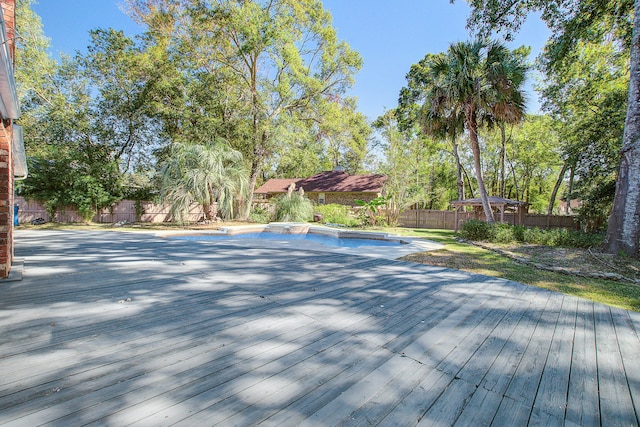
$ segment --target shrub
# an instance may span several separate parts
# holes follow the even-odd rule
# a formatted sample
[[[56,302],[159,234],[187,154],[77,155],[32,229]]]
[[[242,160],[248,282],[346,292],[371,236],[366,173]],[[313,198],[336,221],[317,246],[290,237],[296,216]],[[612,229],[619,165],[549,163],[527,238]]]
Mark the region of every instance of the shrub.
[[[276,210],[275,217],[276,221],[293,222],[303,222],[311,220],[313,215],[314,209],[312,202],[306,197],[305,198],[303,191],[297,192],[290,191],[289,193],[278,197],[275,200]]]
[[[355,198],[354,202],[363,208],[358,212],[363,226],[370,225],[368,226],[382,225],[386,225],[386,218],[381,218],[380,211],[382,208],[386,207],[390,199],[390,196],[379,196],[374,199],[366,202]]]
[[[536,228],[529,228],[498,223],[492,224],[477,220],[470,220],[462,224],[460,235],[468,240],[487,241],[498,243],[505,243],[520,242],[538,245],[551,246],[583,248],[598,246],[602,243],[603,235],[596,233],[587,233],[580,231],[561,229],[553,229],[547,230]]]
[[[524,236],[523,241],[527,243],[535,244],[540,245],[547,245],[548,235],[542,229],[536,228],[526,228],[524,232]]]
[[[348,206],[337,204],[328,204],[324,205],[315,205],[315,212],[323,216],[322,221],[326,223],[338,224],[350,227],[354,227],[359,225],[358,220],[352,216],[350,207]]]
[[[490,240],[492,236],[492,228],[490,224],[486,222],[475,219],[471,219],[463,223],[460,230],[460,235],[464,238],[470,240]]]
[[[510,243],[515,241],[516,239],[514,235],[513,229],[510,225],[506,224],[497,223],[492,225],[491,241],[499,243]]]
[[[272,216],[270,212],[267,208],[259,206],[255,206],[250,213],[249,218],[249,222],[262,223],[267,223],[271,221]]]
[[[524,241],[528,243],[550,246],[556,246],[582,248],[587,248],[601,245],[604,237],[598,233],[588,233],[580,231],[561,229],[542,230],[537,228],[525,229],[525,237]]]
[[[514,225],[516,226],[512,226],[512,230],[515,241],[520,242],[525,242],[525,233],[527,229],[526,227],[519,225]]]

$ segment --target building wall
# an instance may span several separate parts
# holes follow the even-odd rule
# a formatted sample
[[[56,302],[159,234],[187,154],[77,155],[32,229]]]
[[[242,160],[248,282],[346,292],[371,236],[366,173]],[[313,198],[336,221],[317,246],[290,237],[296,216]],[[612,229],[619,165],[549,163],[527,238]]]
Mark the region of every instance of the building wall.
[[[13,173],[13,165],[11,145],[13,136],[11,119],[2,119],[0,126],[0,278],[4,278],[8,276],[13,258],[13,196],[14,192]],[[15,0],[0,0],[0,6],[1,4],[7,32],[7,41],[10,53],[13,59],[15,48]]]
[[[358,206],[355,201],[357,199],[366,202],[370,201],[379,196],[375,193],[354,193],[323,193],[325,196],[325,200],[324,204],[337,204],[349,206],[353,207]],[[314,193],[310,192],[305,194],[311,201],[317,204],[318,203],[319,195],[322,193]]]
[[[13,256],[13,174],[11,152],[11,125],[9,120],[3,120],[0,125],[0,278],[7,277],[10,269]]]
[[[320,194],[325,194],[325,200],[324,204],[339,204],[353,207],[358,206],[355,202],[356,199],[368,202],[378,197],[380,195],[376,193],[354,192],[319,193],[315,192],[305,192],[305,194],[314,204],[318,204]],[[281,194],[267,194],[267,200],[278,196]]]

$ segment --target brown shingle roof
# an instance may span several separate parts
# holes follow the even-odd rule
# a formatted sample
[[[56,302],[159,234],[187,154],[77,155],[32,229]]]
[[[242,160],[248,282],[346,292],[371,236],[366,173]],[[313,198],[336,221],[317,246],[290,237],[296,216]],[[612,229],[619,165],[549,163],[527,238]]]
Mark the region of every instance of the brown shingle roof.
[[[358,175],[350,175],[346,172],[342,171],[331,171],[329,172],[322,172],[306,179],[270,179],[254,192],[257,194],[280,193],[286,192],[289,186],[293,181],[296,185],[296,189],[302,187],[305,192],[364,192],[381,193],[387,178],[385,175],[374,174]]]
[[[256,194],[283,193],[286,193],[290,184],[292,183],[296,183],[301,180],[297,178],[291,179],[270,179],[257,189],[255,191]],[[296,186],[297,189],[297,183]]]

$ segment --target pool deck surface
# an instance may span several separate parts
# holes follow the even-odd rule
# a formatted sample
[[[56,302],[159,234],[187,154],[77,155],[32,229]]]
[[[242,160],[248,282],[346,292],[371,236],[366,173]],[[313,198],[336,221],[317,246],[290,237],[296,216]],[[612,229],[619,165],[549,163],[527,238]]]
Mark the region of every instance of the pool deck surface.
[[[458,271],[397,261],[391,256],[362,256],[314,247],[285,246],[275,243],[188,242],[139,233],[72,231],[17,230],[16,257],[25,258],[22,281],[0,281],[0,425],[32,426],[125,425],[157,426],[168,425],[310,426],[355,425],[412,426],[637,425],[640,400],[640,314],[513,282]]]

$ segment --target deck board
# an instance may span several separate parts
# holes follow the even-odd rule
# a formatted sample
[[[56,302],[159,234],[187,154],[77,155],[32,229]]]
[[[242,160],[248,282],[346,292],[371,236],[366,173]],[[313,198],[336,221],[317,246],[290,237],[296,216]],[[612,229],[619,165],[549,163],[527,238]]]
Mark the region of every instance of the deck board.
[[[593,304],[592,302],[581,300],[578,306],[576,321],[576,327],[569,385],[567,399],[566,420],[576,425],[591,426],[600,426],[600,420],[597,367]]]
[[[611,314],[611,309],[604,306],[594,305],[596,338],[596,352],[598,371],[598,378],[600,401],[601,421],[603,425],[638,425],[628,384],[628,379],[625,373],[621,355],[619,351],[618,341]]]
[[[16,255],[26,259],[22,282],[0,282],[0,425],[213,425],[460,425],[636,425],[640,390],[640,315],[504,280],[435,267],[306,249],[187,242],[129,233],[17,230]]]
[[[534,423],[537,425],[548,425],[560,423],[562,425],[567,405],[566,397],[568,392],[576,322],[576,315],[578,299],[569,297],[564,297],[560,315],[556,324],[548,354],[538,388],[533,408],[535,417],[543,417]]]

